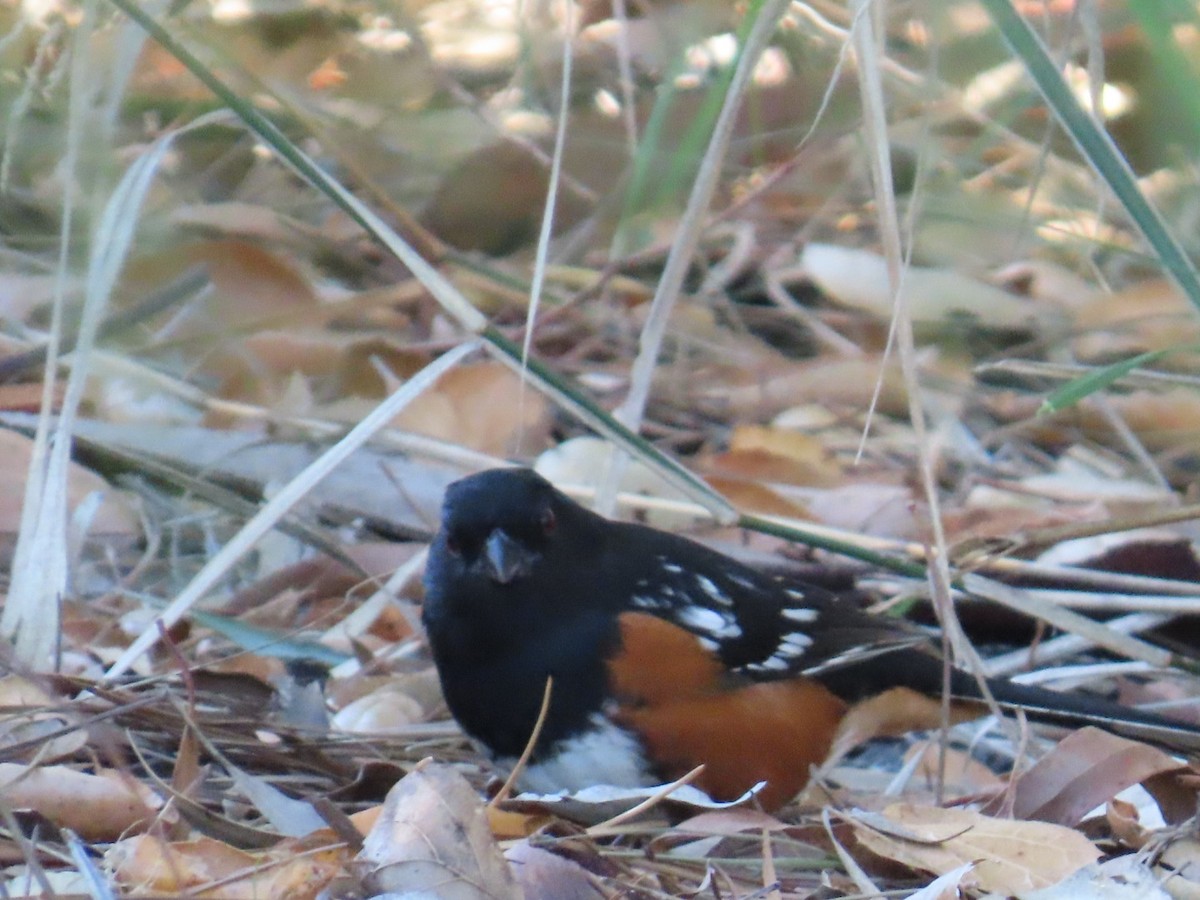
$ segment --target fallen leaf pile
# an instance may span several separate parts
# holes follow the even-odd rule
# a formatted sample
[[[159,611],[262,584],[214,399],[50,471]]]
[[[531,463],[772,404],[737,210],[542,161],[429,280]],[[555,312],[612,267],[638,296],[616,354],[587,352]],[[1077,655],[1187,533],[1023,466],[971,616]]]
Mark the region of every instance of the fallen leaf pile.
[[[498,773],[449,719],[420,628],[421,572],[446,485],[463,474],[514,461],[534,466],[582,501],[711,543],[750,562],[926,624],[948,622],[946,651],[968,669],[1113,695],[1198,725],[1200,562],[1195,552],[1200,418],[1196,309],[1070,141],[1000,35],[1003,9],[1036,26],[1079,103],[1104,100],[1107,127],[1172,231],[1190,240],[1197,194],[1190,160],[1196,22],[1148,3],[874,4],[457,0],[68,4],[2,3],[0,211],[0,888],[6,896],[285,898],[376,896],[550,900],[681,897],[1146,898],[1200,896],[1197,761],[1089,727],[1071,732],[987,719],[941,730],[939,704],[864,708],[846,750],[774,817],[751,797],[716,804],[693,788],[498,797]],[[888,214],[873,179],[888,171],[904,258],[894,285]],[[756,22],[777,6],[780,20],[736,79]],[[887,98],[881,139],[868,127],[873,89]],[[720,114],[729,86],[743,91],[730,118]],[[677,460],[696,480],[685,484],[657,454]],[[857,34],[878,27],[875,60]]]

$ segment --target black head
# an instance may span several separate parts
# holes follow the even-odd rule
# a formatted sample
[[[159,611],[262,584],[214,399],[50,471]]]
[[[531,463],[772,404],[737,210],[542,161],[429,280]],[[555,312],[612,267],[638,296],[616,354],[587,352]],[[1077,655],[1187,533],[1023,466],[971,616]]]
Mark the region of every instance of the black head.
[[[492,469],[460,480],[450,485],[445,497],[441,527],[433,551],[465,574],[486,579],[498,586],[514,584],[532,576],[547,553],[555,553],[564,524],[575,532],[593,516],[557,490],[549,482],[530,469]]]
[[[548,675],[554,678],[554,694],[539,748],[583,730],[602,705],[607,680],[602,660],[618,640],[617,619],[596,603],[613,592],[597,590],[595,577],[608,533],[603,519],[570,500],[532,470],[496,468],[454,482],[447,490],[440,531],[432,544],[426,568],[423,619],[449,707],[464,729],[500,755],[515,755],[522,751],[537,720]]]

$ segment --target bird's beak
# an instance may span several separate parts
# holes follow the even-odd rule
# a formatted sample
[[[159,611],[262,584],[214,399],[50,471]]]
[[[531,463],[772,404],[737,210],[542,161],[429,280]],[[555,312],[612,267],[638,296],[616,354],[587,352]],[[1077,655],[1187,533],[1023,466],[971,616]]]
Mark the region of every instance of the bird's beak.
[[[484,554],[485,566],[488,576],[494,581],[500,584],[507,584],[529,572],[533,561],[533,554],[501,529],[497,528],[491,532],[486,541]]]

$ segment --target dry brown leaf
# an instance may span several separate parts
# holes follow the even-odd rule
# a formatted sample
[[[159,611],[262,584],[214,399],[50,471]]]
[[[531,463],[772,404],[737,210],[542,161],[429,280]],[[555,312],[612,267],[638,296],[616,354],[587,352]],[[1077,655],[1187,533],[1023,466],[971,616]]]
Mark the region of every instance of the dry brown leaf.
[[[1076,356],[1084,361],[1106,362],[1148,351],[1197,341],[1200,337],[1200,328],[1193,308],[1174,284],[1165,279],[1157,279],[1137,284],[1116,293],[1101,295],[1085,305],[1075,314],[1075,331],[1081,335],[1073,344]],[[1172,354],[1159,364],[1174,367],[1195,369],[1195,354]]]
[[[783,830],[790,826],[777,818],[760,810],[744,807],[737,807],[728,809],[705,811],[689,817],[678,824],[674,829],[675,833],[727,836],[750,831],[757,832]]]
[[[1006,782],[986,765],[974,759],[969,752],[947,747],[944,756],[944,777],[947,794],[974,795],[1003,787]],[[942,750],[934,740],[915,745],[905,755],[906,762],[919,754],[921,758],[915,773],[927,786],[937,784],[942,766]]]
[[[425,764],[399,781],[388,794],[378,821],[366,836],[358,861],[370,890],[435,894],[446,900],[519,900],[521,892],[493,837],[480,798],[463,777],[450,765]]]
[[[1107,802],[1122,790],[1156,776],[1183,768],[1180,763],[1156,748],[1091,727],[1085,727],[1068,735],[1015,782],[1011,795],[986,807],[984,812],[996,812],[1011,800],[1011,814],[1017,819],[1034,819],[1073,827],[1090,811]]]
[[[265,900],[305,900],[317,897],[335,877],[342,873],[349,858],[348,851],[327,828],[301,839],[282,842],[262,853],[250,853],[209,837],[171,843],[157,836],[143,835],[121,841],[111,846],[105,858],[119,882],[141,893],[169,895],[189,895],[214,882],[221,882],[218,886],[204,889],[202,896],[216,900],[242,900],[248,896]]]
[[[288,219],[279,212],[267,206],[235,201],[178,206],[171,212],[170,222],[178,227],[198,229],[227,238],[240,238],[282,243],[294,238],[302,227],[301,223]]]
[[[792,485],[826,487],[842,483],[842,471],[832,454],[820,440],[789,430],[759,426],[742,426],[735,429],[731,437],[729,450],[714,457],[708,466],[711,471],[727,476],[767,482],[779,482]]]
[[[317,297],[306,275],[299,271],[297,263],[285,257],[272,253],[253,243],[236,240],[199,242],[182,253],[188,263],[204,262],[208,264],[214,290],[205,296],[204,303],[185,319],[176,319],[176,327],[184,330],[168,332],[170,337],[180,337],[191,329],[202,334],[210,334],[215,329],[225,339],[242,324],[275,320],[281,324],[288,321],[287,317],[317,307]]]
[[[701,394],[728,404],[730,410],[749,411],[756,416],[776,416],[799,405],[818,403],[827,408],[841,408],[859,411],[869,408],[882,368],[883,382],[876,407],[881,413],[898,417],[907,415],[907,395],[899,365],[892,360],[884,364],[878,355],[837,358],[820,358],[807,363],[776,365],[769,373],[732,373],[717,386]]]
[[[113,537],[122,536],[130,537],[140,535],[139,519],[123,500],[123,495],[111,487],[98,475],[76,463],[70,463],[67,473],[67,501],[71,512],[75,511],[84,499],[97,492],[104,497],[91,520],[89,532]],[[19,433],[5,429],[0,429],[0,500],[0,558],[4,555],[2,548],[6,539],[11,539],[19,529],[20,513],[24,500],[26,479],[34,442]]]
[[[927,534],[922,525],[924,504],[916,500],[910,487],[903,484],[891,484],[862,480],[828,490],[815,492],[807,498],[807,507],[812,518],[817,521],[834,527],[869,535],[877,535],[903,539],[926,540]]]
[[[532,846],[526,841],[520,841],[506,851],[505,856],[509,863],[525,900],[601,900],[604,896],[594,884],[587,870],[576,862],[541,848]]]
[[[42,764],[68,757],[83,747],[88,741],[88,731],[80,726],[63,732],[64,727],[76,724],[77,717],[63,711],[53,709],[61,702],[37,683],[18,675],[0,676],[0,708],[6,711],[0,721],[0,747],[8,751],[8,758],[23,761],[35,759]],[[9,748],[19,744],[29,746],[26,752],[16,755]]]
[[[41,398],[43,387],[42,382],[30,383],[0,384],[0,411],[37,413],[41,407]],[[65,388],[62,384],[57,383],[54,390],[51,407],[55,412],[59,409]]]
[[[1107,398],[1108,405],[1135,433],[1151,452],[1181,447],[1193,448],[1200,430],[1200,397],[1188,387],[1159,391],[1138,390],[1125,393],[1114,393]],[[1034,418],[1041,400],[1035,396],[998,393],[985,398],[986,406],[1000,419],[1010,421],[1025,420],[1028,434],[1036,440],[1050,445],[1078,438],[1075,429],[1080,429],[1090,438],[1111,443],[1123,440],[1113,427],[1111,419],[1090,403],[1083,403],[1044,418]]]
[[[162,810],[162,800],[144,784],[110,770],[91,775],[62,766],[32,768],[12,763],[0,763],[0,798],[9,809],[33,809],[58,826],[72,829],[87,840],[112,840],[125,833],[147,827]]]
[[[525,148],[507,139],[480,149],[466,159],[443,180],[422,218],[424,225],[439,238],[458,249],[482,251],[494,255],[506,255],[536,237],[545,204],[548,181],[548,167]],[[559,228],[568,227],[586,212],[587,206],[571,191],[560,190],[554,224]]]
[[[486,808],[488,822],[494,836],[499,840],[525,839],[553,821],[553,817],[537,812],[527,812],[509,809],[490,804]]]
[[[437,438],[465,445],[481,452],[502,456],[513,453],[519,436],[525,448],[539,447],[544,443],[547,405],[543,396],[529,385],[523,385],[519,377],[502,363],[488,361],[458,367],[439,379],[434,388],[420,395],[396,420],[396,426]]]
[[[708,475],[706,480],[712,488],[724,496],[738,509],[759,514],[801,519],[809,519],[809,514],[804,507],[785,498],[770,487],[754,480],[726,477],[720,474]]]
[[[1028,300],[954,270],[909,266],[904,273],[903,287],[913,321],[917,323],[942,323],[955,316],[969,316],[984,326],[1008,330],[1027,329],[1033,325],[1035,316],[1044,315],[1046,309],[1037,307]],[[825,244],[809,243],[801,254],[800,265],[806,275],[833,299],[844,305],[888,321],[893,314],[894,300],[883,257],[870,251]],[[1049,324],[1041,320],[1038,327],[1049,328]]]
[[[1006,894],[1014,894],[1055,884],[1098,858],[1101,853],[1084,836],[1071,829],[1040,822],[1024,822],[996,819],[969,810],[913,806],[909,804],[892,804],[883,811],[882,817],[892,825],[889,834],[854,818],[850,820],[859,841],[877,855],[939,876],[969,862],[977,864],[971,876],[981,889]]]

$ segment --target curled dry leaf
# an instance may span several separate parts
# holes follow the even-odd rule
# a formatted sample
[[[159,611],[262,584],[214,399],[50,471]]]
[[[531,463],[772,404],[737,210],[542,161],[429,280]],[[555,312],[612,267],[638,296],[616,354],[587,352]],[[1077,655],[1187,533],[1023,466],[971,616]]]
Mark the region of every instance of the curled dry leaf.
[[[966,810],[892,804],[882,812],[882,818],[890,823],[887,833],[854,817],[850,820],[859,843],[877,855],[939,876],[969,862],[977,864],[971,878],[981,889],[1008,895],[1053,885],[1094,861],[1101,853],[1079,832],[1049,823],[1001,820]]]
[[[957,315],[969,315],[985,327],[1007,330],[1029,329],[1039,308],[1025,299],[956,271],[914,266],[905,269],[903,287],[915,323],[941,323]],[[871,251],[810,242],[801,255],[800,264],[805,274],[828,295],[842,304],[886,320],[893,314],[894,299],[883,257]],[[1050,327],[1043,321],[1040,327]]]
[[[1113,835],[1126,845],[1140,850],[1150,839],[1151,833],[1140,821],[1138,809],[1134,804],[1118,799],[1113,799],[1106,806],[1105,818]]]
[[[95,774],[87,774],[62,766],[35,768],[3,762],[0,766],[0,799],[10,810],[32,809],[60,827],[70,828],[86,840],[112,840],[124,833],[147,827],[160,812],[163,802],[152,790],[133,779],[108,770]]]
[[[209,837],[186,841],[169,842],[157,836],[143,835],[121,841],[110,848],[104,859],[119,883],[137,889],[137,894],[189,895],[202,889],[205,898],[236,900],[249,897],[265,900],[305,900],[318,896],[334,878],[343,873],[350,853],[327,828],[301,839],[285,841],[261,853],[250,853]]]
[[[17,675],[0,677],[0,708],[7,710],[0,722],[0,747],[9,752],[9,759],[29,760],[35,756],[43,764],[70,756],[83,747],[89,738],[84,728],[63,731],[65,727],[77,723],[77,716],[55,709],[60,702],[36,682]],[[16,745],[22,745],[30,749],[24,755],[13,755],[10,749]],[[42,738],[53,734],[57,736]]]
[[[1159,749],[1091,727],[1086,727],[1070,734],[1015,782],[1010,797],[995,801],[984,812],[995,812],[1004,803],[1011,802],[1012,815],[1019,819],[1031,819],[1073,826],[1092,810],[1106,803],[1122,790],[1156,776],[1183,768],[1180,763]]]
[[[420,702],[404,690],[403,686],[390,684],[352,701],[333,716],[332,725],[335,731],[361,734],[394,732],[426,719],[428,715]]]
[[[399,781],[388,794],[378,820],[367,835],[358,858],[365,882],[373,892],[425,893],[449,900],[519,900],[521,892],[493,837],[480,798],[463,777],[449,765],[424,765]]]

